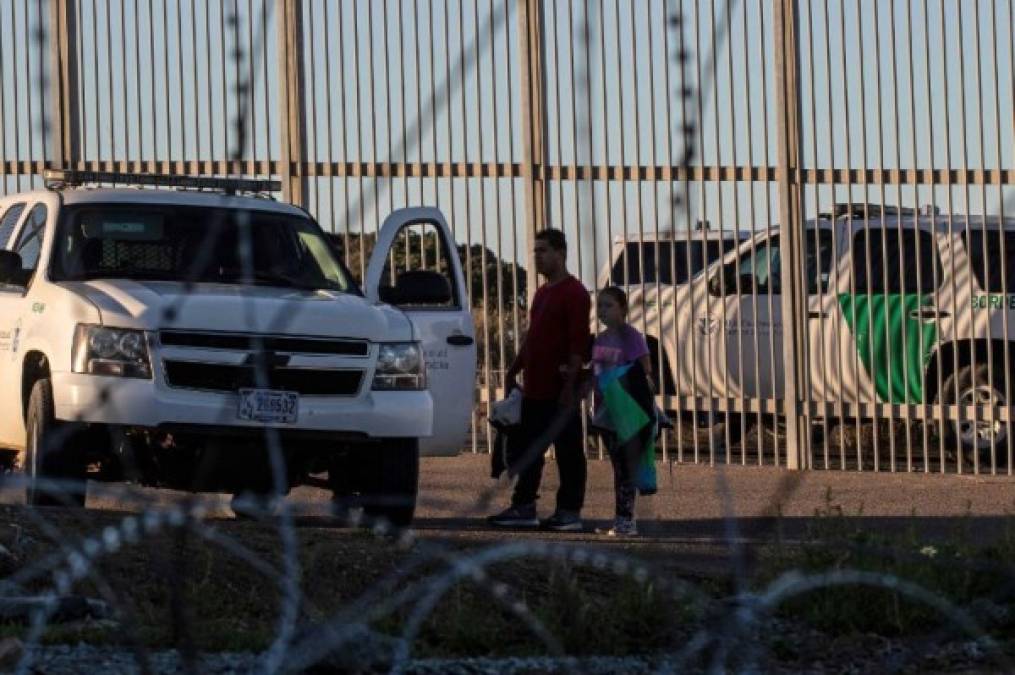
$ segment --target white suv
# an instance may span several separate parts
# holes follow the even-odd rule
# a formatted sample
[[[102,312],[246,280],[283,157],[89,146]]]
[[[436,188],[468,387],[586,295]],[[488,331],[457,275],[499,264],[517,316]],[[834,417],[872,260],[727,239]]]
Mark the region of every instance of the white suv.
[[[843,410],[846,417],[865,417],[865,404],[912,405],[939,403],[957,406],[987,405],[1002,408],[1010,405],[1015,349],[1015,220],[992,217],[939,214],[924,210],[881,209],[878,205],[848,204],[805,224],[804,281],[806,297],[806,352],[799,356],[805,367],[808,399],[824,411]],[[662,288],[658,304],[632,303],[631,322],[659,327],[666,379],[685,402],[728,402],[742,397],[771,400],[783,398],[786,368],[783,346],[780,234],[771,229],[742,244],[683,286]],[[981,419],[939,426],[965,449],[970,459],[1010,460],[1012,445],[1005,423]]]
[[[83,486],[83,479],[122,480],[189,490],[267,493],[273,485],[267,443],[275,437],[285,460],[288,485],[327,481],[338,500],[347,499],[403,525],[411,521],[416,501],[419,455],[456,455],[464,442],[473,402],[475,355],[473,324],[458,256],[444,255],[443,270],[390,270],[391,250],[406,232],[424,229],[437,237],[444,252],[455,252],[454,242],[441,212],[426,207],[395,211],[382,226],[361,292],[334,254],[321,228],[303,210],[262,197],[234,195],[276,190],[272,182],[48,171],[46,190],[0,198],[0,384],[5,402],[0,409],[0,443],[10,466],[23,468],[28,476],[27,498],[31,503],[84,502],[84,489],[45,489],[57,479]],[[88,183],[134,183],[131,189],[87,188]],[[176,190],[137,188],[176,185]]]

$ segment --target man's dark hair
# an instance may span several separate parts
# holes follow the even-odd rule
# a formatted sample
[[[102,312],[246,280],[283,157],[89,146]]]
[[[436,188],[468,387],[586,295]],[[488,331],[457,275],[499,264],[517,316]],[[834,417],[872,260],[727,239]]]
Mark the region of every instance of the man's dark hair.
[[[544,241],[552,248],[558,251],[565,252],[567,251],[566,237],[562,231],[557,229],[549,228],[540,231],[535,235],[535,239]]]

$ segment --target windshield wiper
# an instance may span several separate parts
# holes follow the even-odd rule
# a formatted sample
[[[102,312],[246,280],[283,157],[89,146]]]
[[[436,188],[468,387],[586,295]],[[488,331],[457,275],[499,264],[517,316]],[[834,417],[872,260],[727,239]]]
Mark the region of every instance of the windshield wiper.
[[[93,270],[82,272],[71,277],[72,280],[127,279],[154,280],[175,281],[174,277],[162,271],[125,269],[123,270]]]
[[[304,290],[334,290],[327,286],[303,283],[299,280],[286,276],[256,271],[250,274],[237,275],[221,278],[222,281],[237,283],[247,283],[251,284],[283,287]]]

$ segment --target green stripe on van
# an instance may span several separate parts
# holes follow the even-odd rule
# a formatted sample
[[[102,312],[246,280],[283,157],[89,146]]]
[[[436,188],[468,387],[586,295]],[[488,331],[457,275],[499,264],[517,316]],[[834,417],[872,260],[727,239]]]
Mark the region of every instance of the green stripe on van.
[[[839,301],[847,323],[854,336],[860,360],[875,383],[876,392],[881,402],[898,403],[924,403],[923,374],[937,338],[937,327],[933,321],[922,321],[910,317],[910,313],[924,305],[930,296],[915,294],[882,294],[866,295],[840,294]]]

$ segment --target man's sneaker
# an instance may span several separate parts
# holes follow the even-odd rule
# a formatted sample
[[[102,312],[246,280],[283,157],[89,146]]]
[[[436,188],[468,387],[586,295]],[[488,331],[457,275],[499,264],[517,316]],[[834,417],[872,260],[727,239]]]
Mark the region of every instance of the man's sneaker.
[[[618,518],[611,529],[607,532],[608,536],[618,537],[621,536],[635,536],[638,534],[636,524],[633,519],[622,518]]]
[[[541,523],[541,528],[549,530],[562,532],[573,531],[581,531],[583,528],[583,524],[579,515],[575,513],[564,511],[557,511],[552,516]]]
[[[525,505],[523,506],[511,506],[500,513],[487,518],[487,522],[491,525],[498,527],[511,528],[535,528],[539,526],[539,521],[537,517],[535,505]]]

